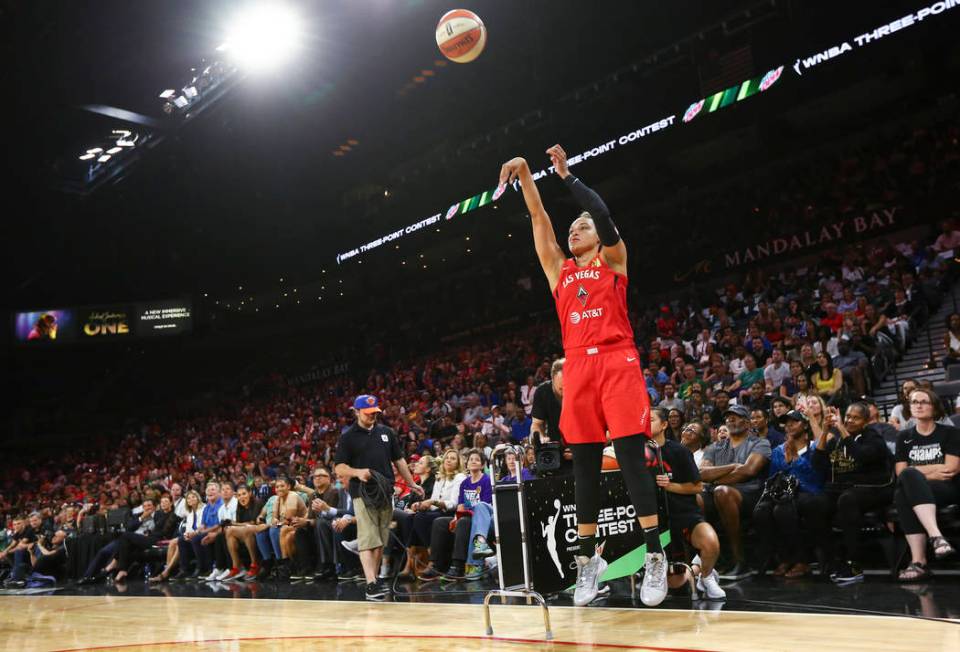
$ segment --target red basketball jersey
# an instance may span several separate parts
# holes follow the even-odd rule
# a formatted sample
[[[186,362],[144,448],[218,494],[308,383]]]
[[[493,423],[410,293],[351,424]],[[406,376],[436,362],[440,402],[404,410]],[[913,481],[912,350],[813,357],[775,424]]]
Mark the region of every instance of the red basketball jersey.
[[[581,347],[615,344],[620,342],[632,344],[634,335],[628,318],[626,297],[627,277],[611,269],[598,254],[585,268],[578,267],[574,259],[568,259],[564,262],[558,283],[553,292],[561,325],[564,350],[569,350]]]

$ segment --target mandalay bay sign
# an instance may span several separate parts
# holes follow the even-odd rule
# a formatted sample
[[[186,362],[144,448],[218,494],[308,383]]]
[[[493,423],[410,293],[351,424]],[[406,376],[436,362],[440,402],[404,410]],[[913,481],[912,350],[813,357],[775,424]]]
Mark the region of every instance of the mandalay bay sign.
[[[894,206],[880,209],[871,213],[844,218],[791,234],[782,235],[725,252],[712,259],[702,259],[685,272],[673,274],[674,283],[688,282],[698,275],[732,270],[770,259],[794,257],[821,247],[830,247],[843,243],[857,240],[897,228],[900,207]]]

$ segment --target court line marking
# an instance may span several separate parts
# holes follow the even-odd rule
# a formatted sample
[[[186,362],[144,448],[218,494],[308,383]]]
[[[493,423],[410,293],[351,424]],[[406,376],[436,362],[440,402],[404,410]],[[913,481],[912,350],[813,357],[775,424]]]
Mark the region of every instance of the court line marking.
[[[178,645],[235,642],[311,640],[356,640],[373,641],[386,639],[391,640],[430,639],[492,641],[510,643],[526,643],[540,645],[579,646],[602,649],[645,650],[655,652],[716,652],[709,649],[665,647],[610,643],[599,643],[506,637],[466,635],[348,635],[323,635],[239,637],[134,643],[86,647],[58,649],[54,652],[81,652],[93,650],[107,650],[168,645]]]
[[[814,617],[829,617],[866,618],[897,620],[905,618],[950,624],[960,624],[960,619],[934,618],[905,614],[798,613],[787,611],[755,611],[728,609],[722,609],[715,611],[694,609],[626,607],[578,607],[571,605],[548,605],[549,609],[605,610],[624,611],[653,614],[663,612],[673,612],[691,614],[714,614],[718,613],[741,614],[757,616]],[[341,604],[357,604],[403,606],[436,605],[466,607],[482,607],[482,603],[460,603],[427,601],[423,602],[387,601],[372,603],[362,600],[337,600],[294,598],[240,598],[262,603],[270,601],[283,603],[288,602]],[[73,598],[94,599],[108,597],[116,599],[159,599],[234,600],[238,598],[191,596],[166,596],[162,595],[150,596],[135,595],[127,596],[72,596],[59,594],[52,596],[0,596],[20,599]],[[499,604],[491,601],[491,608],[539,606],[519,604]]]

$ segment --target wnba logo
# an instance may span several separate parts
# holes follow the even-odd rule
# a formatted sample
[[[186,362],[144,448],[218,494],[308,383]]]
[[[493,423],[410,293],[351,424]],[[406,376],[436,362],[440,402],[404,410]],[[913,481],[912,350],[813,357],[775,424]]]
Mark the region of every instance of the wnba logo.
[[[578,324],[581,320],[581,315],[579,312],[575,311],[570,313],[570,321],[574,324]]]

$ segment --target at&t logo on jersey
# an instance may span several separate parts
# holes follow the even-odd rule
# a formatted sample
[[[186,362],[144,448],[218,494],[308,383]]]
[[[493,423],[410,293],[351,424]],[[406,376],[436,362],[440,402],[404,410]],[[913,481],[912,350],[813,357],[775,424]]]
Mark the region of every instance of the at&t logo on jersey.
[[[603,307],[581,311],[574,311],[570,313],[570,322],[575,325],[584,320],[599,318],[603,315]]]

